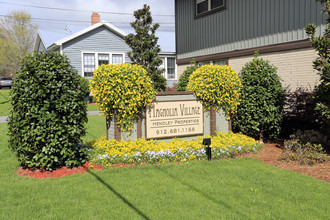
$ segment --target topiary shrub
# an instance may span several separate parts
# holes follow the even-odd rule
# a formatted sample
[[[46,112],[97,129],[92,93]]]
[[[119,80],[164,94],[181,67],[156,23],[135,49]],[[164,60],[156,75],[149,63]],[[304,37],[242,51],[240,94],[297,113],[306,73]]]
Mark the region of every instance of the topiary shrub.
[[[186,68],[186,69],[180,77],[178,81],[178,83],[175,89],[175,91],[186,91],[186,88],[188,84],[190,75],[197,69],[200,67],[196,66],[196,62],[194,60],[190,63],[191,65]]]
[[[284,101],[285,99],[285,91],[281,85],[280,78],[277,74],[277,68],[273,66],[268,61],[258,58],[257,59],[258,53],[256,53],[255,57],[252,61],[245,64],[240,73],[241,80],[243,85],[242,90],[241,103],[238,108],[237,113],[233,118],[233,127],[236,132],[238,131],[258,139],[268,138],[271,139],[275,138],[279,135],[281,126]]]
[[[151,80],[148,76],[146,70],[141,67],[143,66],[123,63],[125,64],[111,65],[101,65],[94,71],[93,78],[91,81],[91,86],[92,92],[96,100],[96,103],[101,111],[106,115],[107,139],[109,140],[108,132],[110,127],[110,121],[114,115],[117,120],[117,126],[121,128],[122,131],[131,131],[134,121],[138,118],[144,107],[148,106],[153,100],[156,94],[156,93]]]
[[[203,105],[206,111],[211,109],[209,108],[214,108],[218,110],[222,109],[225,113],[228,116],[235,113],[240,100],[241,81],[235,71],[230,66],[210,65],[204,65],[199,68],[193,72],[189,78],[189,82],[187,88],[188,91],[194,91],[197,97],[203,101]]]
[[[17,74],[12,86],[11,95],[11,108],[8,122],[10,141],[9,148],[17,155],[20,165],[24,167],[35,168],[43,168],[47,170],[51,170],[65,166],[77,166],[87,161],[87,152],[84,147],[80,147],[81,137],[85,135],[85,129],[84,125],[87,121],[87,111],[86,105],[83,101],[84,95],[79,86],[79,76],[76,71],[70,64],[68,58],[57,53],[44,52],[40,53],[29,54],[22,60],[22,68]]]

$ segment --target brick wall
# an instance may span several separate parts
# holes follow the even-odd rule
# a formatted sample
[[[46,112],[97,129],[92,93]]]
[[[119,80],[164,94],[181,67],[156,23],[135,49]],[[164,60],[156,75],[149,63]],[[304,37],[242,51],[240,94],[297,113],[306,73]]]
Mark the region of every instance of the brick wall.
[[[271,61],[269,62],[274,65],[278,68],[277,74],[283,79],[282,84],[284,88],[289,87],[291,91],[295,90],[299,87],[304,87],[309,89],[313,89],[315,85],[317,85],[319,81],[319,77],[313,67],[312,61],[313,62],[317,56],[313,48],[307,48],[303,49],[293,50],[288,51],[272,53],[262,54],[258,57]],[[245,57],[231,58],[229,60],[229,65],[233,67],[235,71],[239,72],[246,62],[252,61],[253,56],[243,56]]]
[[[192,65],[190,64],[186,65],[177,65],[177,69],[178,79],[177,77],[178,81],[180,77],[189,65],[190,66]]]

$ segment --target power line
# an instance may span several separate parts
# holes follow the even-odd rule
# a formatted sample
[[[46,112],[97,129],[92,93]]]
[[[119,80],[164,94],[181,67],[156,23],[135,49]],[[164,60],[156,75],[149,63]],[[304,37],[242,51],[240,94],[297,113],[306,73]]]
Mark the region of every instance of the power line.
[[[89,23],[92,21],[88,20],[67,20],[55,19],[39,18],[31,17],[31,20],[48,21],[61,23],[62,22],[70,22],[85,23]],[[114,21],[109,23],[124,24],[129,24],[132,22],[128,21],[126,22],[118,21]],[[170,23],[156,22],[157,23],[161,25],[174,25],[174,23]],[[0,15],[0,17],[5,17],[5,15]]]
[[[81,10],[74,9],[58,8],[51,7],[39,6],[28,5],[22,4],[12,3],[4,2],[0,2],[0,4],[4,4],[20,6],[36,8],[52,10],[72,11],[79,12],[87,12],[91,13],[95,11]],[[131,13],[125,13],[117,12],[101,11],[97,11],[100,13],[108,14],[125,15],[134,15]],[[152,16],[170,17],[174,17],[174,15],[158,14],[152,14]]]

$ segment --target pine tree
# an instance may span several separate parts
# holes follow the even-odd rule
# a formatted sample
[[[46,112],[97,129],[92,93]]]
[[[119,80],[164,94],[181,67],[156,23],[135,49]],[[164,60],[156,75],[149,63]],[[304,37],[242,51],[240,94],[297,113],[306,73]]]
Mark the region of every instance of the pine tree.
[[[142,65],[143,67],[148,73],[154,84],[155,91],[166,91],[166,78],[161,74],[165,71],[157,68],[162,64],[162,61],[158,55],[160,51],[160,47],[157,43],[159,38],[155,34],[156,30],[160,27],[158,23],[152,24],[153,21],[150,10],[150,6],[144,4],[143,8],[135,11],[133,16],[137,19],[130,25],[135,29],[136,34],[130,34],[125,37],[126,43],[131,47],[132,51],[128,51],[128,55],[132,63],[135,64]]]

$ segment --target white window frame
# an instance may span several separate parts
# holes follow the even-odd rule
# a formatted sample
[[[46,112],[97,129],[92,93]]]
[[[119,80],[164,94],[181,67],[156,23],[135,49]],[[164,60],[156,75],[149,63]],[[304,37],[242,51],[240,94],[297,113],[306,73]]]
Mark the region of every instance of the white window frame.
[[[165,70],[163,74],[164,77],[168,80],[177,80],[178,76],[177,78],[177,69],[176,58],[175,56],[165,55],[159,55],[160,58],[164,58],[164,62],[163,64],[165,68],[164,68]],[[168,70],[167,63],[167,59],[170,58],[174,58],[175,60],[175,77],[170,79],[168,79],[168,73],[167,68]]]
[[[104,54],[109,55],[109,64],[112,64],[112,55],[122,55],[123,59],[123,63],[126,63],[125,58],[125,53],[121,52],[105,52],[85,51],[81,51],[81,74],[82,76],[88,78],[92,78],[88,76],[85,76],[84,69],[84,54],[94,54],[95,60],[95,70],[99,65],[99,60],[98,58],[99,54]]]

